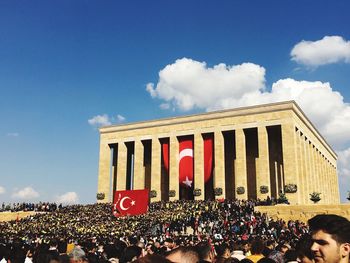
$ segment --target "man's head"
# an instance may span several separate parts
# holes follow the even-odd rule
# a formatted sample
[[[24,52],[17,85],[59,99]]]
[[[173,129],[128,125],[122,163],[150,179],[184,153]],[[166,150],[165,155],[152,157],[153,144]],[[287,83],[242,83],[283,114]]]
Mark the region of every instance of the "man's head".
[[[211,245],[206,241],[202,241],[195,246],[197,247],[195,247],[198,253],[200,260],[205,261],[213,262],[215,256]]]
[[[218,258],[229,258],[231,255],[230,249],[228,245],[225,243],[218,245],[215,246],[215,250]]]
[[[251,252],[254,256],[255,255],[261,254],[264,248],[264,244],[261,239],[256,239],[255,241],[254,239],[251,245]]]
[[[312,244],[311,249],[316,263],[332,263],[341,262],[348,263],[349,259],[350,249],[350,222],[346,218],[336,215],[317,215],[308,221],[311,233],[312,240]]]
[[[79,247],[75,247],[71,252],[69,255],[70,261],[72,263],[80,263],[87,262],[86,257],[84,250]]]
[[[166,255],[166,259],[170,260],[171,262],[182,263],[198,262],[199,260],[199,256],[196,250],[189,246],[187,247],[180,246],[171,251]]]

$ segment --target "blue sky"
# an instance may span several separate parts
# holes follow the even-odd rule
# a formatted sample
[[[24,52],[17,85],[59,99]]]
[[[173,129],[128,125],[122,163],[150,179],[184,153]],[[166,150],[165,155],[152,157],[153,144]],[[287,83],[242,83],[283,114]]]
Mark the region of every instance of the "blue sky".
[[[96,1],[15,1],[0,1],[0,118],[0,202],[32,201],[69,201],[83,203],[94,203],[97,187],[99,136],[97,126],[105,124],[113,124],[153,119],[289,99],[295,99],[339,155],[338,167],[343,201],[350,186],[350,90],[350,21],[348,1]]]

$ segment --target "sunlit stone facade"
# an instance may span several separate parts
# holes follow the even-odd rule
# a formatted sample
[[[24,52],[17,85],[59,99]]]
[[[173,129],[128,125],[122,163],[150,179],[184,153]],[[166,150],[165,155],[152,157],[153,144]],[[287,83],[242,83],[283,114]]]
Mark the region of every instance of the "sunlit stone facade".
[[[149,189],[152,193],[151,201],[183,199],[179,190],[179,138],[183,136],[192,136],[194,144],[194,189],[200,189],[200,194],[192,197],[199,200],[216,198],[241,199],[256,198],[263,199],[268,197],[277,198],[283,191],[291,204],[311,204],[310,193],[321,192],[319,204],[332,204],[339,203],[339,193],[336,160],[336,154],[294,101],[277,103],[219,111],[201,114],[110,126],[100,128],[100,146],[98,183],[99,203],[112,201],[114,190]],[[203,137],[209,135],[214,137],[212,183],[208,188],[204,183],[203,170]],[[169,170],[166,172],[162,164],[161,143],[165,139],[169,144]]]

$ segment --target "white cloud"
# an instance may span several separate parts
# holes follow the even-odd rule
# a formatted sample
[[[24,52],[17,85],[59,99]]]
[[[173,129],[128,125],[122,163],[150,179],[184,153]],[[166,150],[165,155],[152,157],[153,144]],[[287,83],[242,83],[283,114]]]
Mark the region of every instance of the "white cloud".
[[[265,86],[265,69],[258,65],[251,63],[244,63],[240,65],[229,66],[223,63],[208,68],[205,62],[200,62],[187,58],[177,59],[174,64],[168,65],[159,72],[159,80],[156,86],[152,83],[148,83],[146,89],[153,98],[158,98],[165,101],[167,104],[171,103],[177,108],[184,110],[190,110],[196,108],[215,108],[223,106],[227,98],[239,98],[242,93],[247,93],[259,90],[264,90]]]
[[[344,102],[342,95],[338,92],[332,89],[329,83],[325,83],[318,81],[313,82],[305,81],[299,81],[292,79],[284,79],[278,81],[272,85],[272,89],[271,93],[266,93],[261,96],[268,98],[268,102],[288,100],[295,100],[313,123],[332,145],[339,149],[346,143],[350,143],[350,139],[348,135],[350,132],[350,105]]]
[[[349,164],[350,156],[350,147],[342,151],[337,151],[338,157],[338,166],[339,182],[341,194],[341,200],[346,201],[346,197],[348,196],[348,191],[350,191],[350,168]]]
[[[350,178],[350,135],[350,104],[346,102],[340,93],[332,89],[330,83],[317,81],[300,81],[289,78],[279,80],[272,84],[271,90],[265,90],[265,71],[263,67],[250,63],[246,63],[236,66],[217,65],[212,68],[208,68],[205,63],[183,58],[167,66],[159,72],[159,80],[157,84],[149,83],[147,89],[151,96],[162,101],[161,108],[166,109],[171,108],[163,105],[172,104],[173,108],[182,110],[201,109],[209,110],[231,108],[290,100],[295,100],[319,131],[339,154],[338,168],[340,176],[340,182],[346,178]],[[341,184],[341,190],[345,191],[344,184]],[[347,152],[342,152],[347,148]],[[345,154],[346,158],[341,156]]]
[[[12,198],[26,199],[27,200],[34,199],[40,196],[38,192],[37,192],[31,187],[26,187],[22,189],[17,191],[12,194]]]
[[[111,122],[107,114],[102,114],[104,115],[99,115],[95,116],[87,121],[92,126],[96,127],[105,126],[111,125]]]
[[[19,133],[17,132],[10,132],[6,134],[8,135],[6,136],[11,137],[19,137]]]
[[[149,83],[146,85],[146,89],[150,94],[152,98],[156,98],[157,97],[157,93],[154,89],[154,85],[153,83]]]
[[[116,118],[117,118],[117,123],[120,123],[125,121],[127,119],[125,117],[119,114],[118,114]]]
[[[0,186],[0,194],[2,194],[6,193],[6,189],[4,187]]]
[[[79,202],[79,199],[77,193],[73,192],[68,192],[64,194],[57,197],[56,201],[57,203],[70,204],[75,204]]]
[[[346,181],[350,189],[350,167],[348,167],[350,158],[350,146],[349,148],[342,151],[338,151],[338,158],[339,172],[345,179],[346,177]]]
[[[350,105],[344,102],[342,95],[338,92],[333,90],[330,83],[317,81],[312,82],[308,81],[300,81],[289,78],[279,80],[272,84],[271,91],[265,90],[265,71],[263,67],[250,63],[246,63],[236,66],[227,66],[224,64],[217,65],[212,68],[208,68],[205,62],[200,62],[185,58],[177,60],[174,64],[168,65],[159,72],[159,79],[155,89],[153,83],[148,84],[147,90],[152,96],[162,100],[161,108],[168,109],[164,105],[172,103],[175,108],[182,110],[190,110],[195,108],[208,110],[231,108],[267,103],[290,100],[295,100],[324,136],[334,145],[339,147],[345,143],[350,143],[350,124]]]
[[[316,67],[322,65],[335,63],[344,61],[345,62],[350,63],[350,41],[346,41],[346,40],[339,36],[326,36],[322,39],[317,41],[307,41],[303,40],[294,46],[291,52],[292,59],[298,63],[313,67]]]
[[[113,124],[111,123],[121,123],[125,121],[126,119],[125,117],[119,114],[114,118],[115,117],[110,118],[107,114],[102,114],[104,115],[98,115],[88,120],[88,122],[91,126],[95,127],[108,126]]]
[[[163,103],[159,105],[160,109],[165,110],[169,109],[170,108],[170,104],[168,103]]]

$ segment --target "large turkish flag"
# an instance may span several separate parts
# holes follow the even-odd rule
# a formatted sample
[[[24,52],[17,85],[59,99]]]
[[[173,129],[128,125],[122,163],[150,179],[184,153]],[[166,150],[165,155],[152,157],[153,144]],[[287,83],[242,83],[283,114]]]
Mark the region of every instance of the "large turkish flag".
[[[213,164],[213,149],[214,141],[212,136],[208,136],[204,138],[204,182],[206,183],[210,180],[212,176]]]
[[[146,213],[148,209],[149,192],[147,188],[143,190],[132,190],[116,191],[115,193],[113,209],[113,213],[116,217],[121,216],[127,216],[138,215]]]
[[[193,139],[191,138],[186,137],[179,140],[179,184],[188,188],[192,188],[193,186]]]

